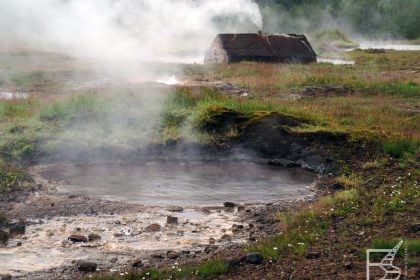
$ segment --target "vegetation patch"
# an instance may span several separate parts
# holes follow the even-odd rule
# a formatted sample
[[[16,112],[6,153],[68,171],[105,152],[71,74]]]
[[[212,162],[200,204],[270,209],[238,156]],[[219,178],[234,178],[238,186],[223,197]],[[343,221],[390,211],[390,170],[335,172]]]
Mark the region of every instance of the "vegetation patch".
[[[4,162],[0,161],[0,198],[2,198],[9,192],[14,188],[19,187],[32,186],[34,183],[33,179],[27,174],[18,169],[4,163]]]

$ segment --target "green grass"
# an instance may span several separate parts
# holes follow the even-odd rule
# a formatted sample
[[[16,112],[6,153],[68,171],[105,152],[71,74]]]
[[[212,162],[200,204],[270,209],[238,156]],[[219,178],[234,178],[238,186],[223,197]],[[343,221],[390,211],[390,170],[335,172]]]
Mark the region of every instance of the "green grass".
[[[172,268],[152,269],[145,269],[138,272],[134,271],[125,273],[122,275],[104,275],[106,276],[96,275],[85,279],[106,280],[129,280],[146,279],[156,280],[177,279],[210,279],[220,274],[226,273],[228,270],[228,265],[220,259],[211,259],[196,266],[173,266]]]
[[[300,255],[304,254],[310,245],[314,244],[324,233],[329,227],[331,222],[330,219],[331,215],[346,215],[351,213],[353,204],[360,198],[355,189],[339,191],[333,195],[322,197],[315,207],[307,208],[294,212],[280,213],[278,217],[279,222],[283,229],[282,233],[254,245],[251,245],[246,248],[246,252],[259,252],[266,258],[277,259],[290,253]]]
[[[282,233],[276,235],[268,239],[246,247],[246,252],[260,252],[265,258],[276,259],[291,253],[300,255],[306,252],[307,248],[312,244],[323,234],[330,224],[328,216],[321,212],[307,209],[305,210],[293,213],[283,213],[279,214],[279,221],[284,229]]]
[[[400,139],[394,140],[392,139],[387,141],[383,144],[383,150],[386,154],[396,158],[402,158],[404,155],[409,154],[415,154],[420,146],[420,142],[414,141],[407,139]]]
[[[14,85],[21,88],[30,88],[40,84],[45,81],[49,79],[48,78],[45,72],[37,71],[33,72],[28,72],[30,73],[20,72],[14,73],[10,78]]]
[[[420,257],[420,239],[411,239],[407,240],[403,239],[404,242],[399,249],[396,255],[398,257],[405,257],[405,249],[407,249],[407,254],[411,257]],[[398,239],[393,239],[375,238],[372,242],[371,249],[392,249],[399,243],[401,239],[397,240]],[[371,256],[373,258],[380,259],[385,255],[380,253],[372,253]],[[366,258],[366,249],[361,256],[362,260]]]
[[[12,190],[13,188],[18,187],[32,186],[34,182],[32,178],[27,174],[16,168],[14,168],[0,161],[0,198],[2,197]],[[3,219],[3,214],[0,215],[0,220]]]
[[[63,100],[59,100],[55,101],[50,104],[41,112],[40,117],[41,121],[64,121],[68,118],[73,117],[81,118],[82,119],[87,117],[88,118],[92,115],[106,109],[107,106],[111,106],[110,102],[105,102],[108,100],[100,99],[96,93],[92,92],[81,95],[75,95]]]

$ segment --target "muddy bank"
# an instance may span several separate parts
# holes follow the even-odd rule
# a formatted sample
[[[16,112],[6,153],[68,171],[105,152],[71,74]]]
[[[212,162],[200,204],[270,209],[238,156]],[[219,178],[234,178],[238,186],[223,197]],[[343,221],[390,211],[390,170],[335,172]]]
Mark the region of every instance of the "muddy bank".
[[[196,143],[180,138],[167,140],[165,144],[153,144],[141,147],[134,147],[130,148],[114,146],[100,147],[78,146],[75,142],[61,144],[60,149],[52,153],[42,150],[36,151],[35,155],[22,164],[26,165],[47,164],[61,162],[74,163],[117,162],[136,163],[159,161],[180,162],[203,161],[245,161],[289,167],[302,168],[311,172],[320,174],[337,172],[338,168],[335,157],[335,151],[342,143],[347,141],[347,134],[332,132],[299,132],[298,128],[310,125],[309,121],[278,113],[263,113],[252,116],[246,116],[228,109],[220,108],[215,111],[207,112],[210,116],[209,120],[202,123],[198,129],[210,134],[214,137],[215,143],[211,145]],[[236,137],[225,137],[231,131],[236,131]]]

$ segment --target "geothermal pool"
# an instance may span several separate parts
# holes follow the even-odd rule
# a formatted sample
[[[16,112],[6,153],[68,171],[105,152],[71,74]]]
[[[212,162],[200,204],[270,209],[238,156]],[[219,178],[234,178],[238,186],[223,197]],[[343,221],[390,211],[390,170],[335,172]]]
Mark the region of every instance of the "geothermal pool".
[[[316,175],[301,170],[259,165],[252,163],[224,162],[163,163],[153,163],[131,165],[125,164],[93,165],[61,165],[48,168],[41,173],[44,178],[59,182],[59,190],[63,192],[81,194],[97,198],[120,201],[124,201],[153,206],[175,205],[184,206],[220,206],[223,202],[230,201],[241,203],[266,202],[282,199],[295,199],[310,194],[309,186],[315,181]]]
[[[223,207],[222,203],[228,201],[239,203],[256,203],[243,206],[250,211],[255,211],[261,206],[258,202],[266,203],[274,200],[283,199],[297,201],[312,193],[309,188],[316,179],[316,175],[300,170],[288,169],[242,162],[201,162],[173,163],[152,162],[144,164],[70,165],[54,165],[38,166],[36,174],[58,185],[60,191],[68,193],[78,193],[97,198],[141,203],[146,206],[136,205],[136,210],[118,213],[80,214],[73,216],[54,216],[40,220],[36,219],[28,221],[25,235],[12,238],[7,246],[0,251],[0,272],[13,274],[14,279],[28,279],[25,275],[39,270],[38,274],[30,279],[50,279],[46,275],[52,271],[74,271],[79,260],[88,260],[97,263],[99,271],[114,271],[124,269],[135,259],[139,258],[148,263],[156,262],[153,254],[166,255],[170,249],[183,254],[188,258],[205,255],[211,237],[218,247],[233,243],[240,244],[247,242],[253,227],[241,214],[244,209]],[[69,242],[68,237],[73,234],[87,236],[93,233],[99,235],[101,239],[79,243]],[[35,195],[31,198],[33,203],[48,196]],[[146,229],[152,225],[158,225],[158,229],[150,231]],[[235,231],[233,225],[241,225],[243,230]],[[176,222],[168,222],[169,216],[178,218]],[[219,206],[204,209],[197,206]],[[177,260],[168,260],[171,264]],[[183,207],[171,207],[177,205]]]

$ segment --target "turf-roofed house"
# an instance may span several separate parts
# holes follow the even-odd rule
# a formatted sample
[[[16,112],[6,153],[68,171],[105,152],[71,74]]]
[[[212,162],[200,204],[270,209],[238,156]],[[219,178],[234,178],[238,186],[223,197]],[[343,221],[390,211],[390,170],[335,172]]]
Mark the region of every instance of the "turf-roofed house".
[[[204,62],[211,64],[234,63],[242,61],[273,62],[271,63],[309,63],[317,61],[315,53],[305,35],[289,34],[270,34],[259,32],[257,33],[229,34],[218,34],[212,43],[205,56]]]

